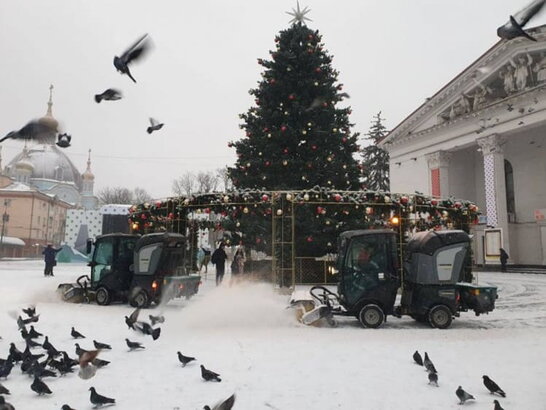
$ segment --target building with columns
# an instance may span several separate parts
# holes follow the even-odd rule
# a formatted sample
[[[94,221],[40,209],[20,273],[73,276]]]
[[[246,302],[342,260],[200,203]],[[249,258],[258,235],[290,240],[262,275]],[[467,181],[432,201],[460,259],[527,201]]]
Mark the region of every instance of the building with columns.
[[[530,30],[537,39],[537,43],[521,38],[498,42],[395,127],[380,144],[390,153],[391,190],[395,192],[422,192],[434,196],[463,198],[474,201],[483,213],[479,223],[474,228],[474,259],[477,264],[498,264],[498,248],[503,247],[510,256],[509,263],[525,265],[546,265],[546,25]]]

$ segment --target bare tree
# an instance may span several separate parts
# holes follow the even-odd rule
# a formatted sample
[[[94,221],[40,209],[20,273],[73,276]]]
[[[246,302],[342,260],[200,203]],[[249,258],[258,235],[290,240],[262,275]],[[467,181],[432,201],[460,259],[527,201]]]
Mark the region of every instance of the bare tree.
[[[216,171],[216,175],[219,182],[220,188],[223,188],[223,192],[226,192],[230,190],[232,186],[230,177],[229,176],[228,171],[228,167],[227,166],[222,168],[218,168]]]
[[[197,187],[197,191],[203,193],[207,193],[212,192],[216,190],[218,185],[218,178],[213,171],[202,171],[197,174],[196,179]]]
[[[193,173],[188,171],[178,178],[174,180],[172,184],[172,191],[174,195],[181,196],[189,196],[195,191],[196,183],[196,177]]]
[[[138,187],[133,190],[133,203],[139,204],[152,201],[153,200],[152,196],[144,189]]]
[[[129,189],[121,187],[106,187],[101,190],[97,193],[97,197],[101,205],[102,204],[133,204],[133,193]]]
[[[137,187],[132,191],[127,188],[121,187],[106,187],[98,192],[97,194],[100,204],[138,204],[151,201],[153,199],[149,193],[142,188]]]

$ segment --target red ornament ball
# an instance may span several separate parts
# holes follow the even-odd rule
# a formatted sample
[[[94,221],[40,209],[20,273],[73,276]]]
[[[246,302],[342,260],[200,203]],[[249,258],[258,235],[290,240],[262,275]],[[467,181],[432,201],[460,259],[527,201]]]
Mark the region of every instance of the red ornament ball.
[[[318,66],[315,70],[316,73],[320,73],[321,72],[321,68],[319,67]]]
[[[284,154],[288,154],[289,151],[288,148],[285,148],[283,151]]]
[[[433,206],[437,206],[438,205],[438,201],[436,199],[432,199],[431,201],[431,205]]]
[[[295,99],[295,95],[294,94],[290,94],[288,97],[289,100],[294,100]]]
[[[281,131],[284,132],[287,130],[287,126],[283,125],[281,127]]]
[[[306,238],[307,242],[311,243],[309,242],[313,242],[313,237],[312,236],[309,236]]]
[[[409,198],[406,196],[402,196],[400,199],[400,203],[404,205],[405,205],[409,202]]]
[[[311,146],[312,150],[316,150],[317,148],[317,146],[315,145],[313,145]]]
[[[269,196],[267,194],[263,194],[265,195],[262,195],[261,199],[263,200],[261,201],[265,201],[264,202],[269,200]]]
[[[347,142],[347,137],[342,137],[342,142],[345,143]]]
[[[340,194],[335,194],[334,197],[335,201],[337,201],[337,202],[341,201],[342,197]]]
[[[270,161],[266,161],[265,164],[265,166],[270,166],[271,164],[271,162]]]

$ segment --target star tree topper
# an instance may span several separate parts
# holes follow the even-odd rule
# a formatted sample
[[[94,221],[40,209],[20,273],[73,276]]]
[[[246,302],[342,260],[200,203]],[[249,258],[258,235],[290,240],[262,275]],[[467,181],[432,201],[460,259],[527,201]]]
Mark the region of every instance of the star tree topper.
[[[293,7],[292,12],[285,12],[288,14],[294,17],[289,22],[289,24],[293,24],[297,22],[303,23],[304,25],[306,20],[311,21],[313,21],[305,16],[305,15],[311,11],[307,6],[302,10],[301,11],[299,4],[299,0],[297,3],[297,7],[295,10]]]

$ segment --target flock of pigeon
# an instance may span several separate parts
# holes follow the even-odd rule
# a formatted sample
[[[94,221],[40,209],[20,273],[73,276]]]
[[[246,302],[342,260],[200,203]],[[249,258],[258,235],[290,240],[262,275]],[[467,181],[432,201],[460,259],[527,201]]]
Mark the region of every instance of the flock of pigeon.
[[[94,350],[85,350],[79,344],[75,342],[75,352],[77,359],[70,357],[66,351],[58,350],[50,341],[47,335],[42,334],[35,329],[33,323],[40,321],[34,305],[22,310],[28,318],[24,319],[15,312],[13,316],[17,316],[17,325],[26,348],[22,351],[11,341],[7,359],[0,358],[0,379],[7,379],[16,364],[20,364],[21,371],[33,379],[30,389],[40,396],[54,394],[43,379],[50,377],[64,376],[74,372],[74,367],[79,367],[78,376],[85,380],[93,378],[98,370],[110,364],[107,360],[98,359],[98,355],[103,351],[113,349],[109,344],[93,340]],[[163,315],[154,316],[149,314],[150,323],[139,319],[140,307],[129,316],[125,316],[125,322],[129,329],[151,336],[152,340],[157,340],[161,333],[161,328],[155,326],[166,321]],[[95,408],[110,405],[116,405],[116,400],[98,393],[94,387],[89,387],[90,394],[89,399]],[[204,410],[232,410],[235,400],[235,393],[228,398],[212,407],[204,406]],[[0,410],[13,410],[14,406],[7,402],[4,396],[10,395],[10,390],[0,383]],[[202,379],[207,382],[211,381],[222,382],[219,374],[200,365]],[[143,344],[126,338],[125,341],[130,351],[146,349]],[[183,367],[196,359],[177,351],[178,359]],[[71,337],[75,340],[86,339],[84,335],[72,327],[70,333]],[[64,404],[60,410],[74,410],[69,404]],[[44,352],[34,353],[35,348],[41,348]],[[41,342],[36,341],[43,337]]]
[[[439,387],[438,380],[438,373],[433,363],[430,359],[427,352],[425,352],[424,360],[418,351],[414,351],[413,358],[414,362],[419,365],[425,367],[428,374],[429,384]],[[489,390],[491,394],[497,394],[502,397],[506,397],[506,393],[490,378],[486,375],[482,375],[484,386]],[[455,392],[456,395],[459,400],[459,405],[464,405],[467,400],[475,400],[475,397],[467,392],[459,385]],[[494,410],[504,410],[497,399],[493,400],[494,406]]]
[[[119,73],[127,75],[133,82],[136,82],[129,69],[130,64],[136,61],[146,54],[146,52],[149,48],[148,35],[145,34],[119,56],[115,56],[113,62],[114,66]],[[46,121],[32,120],[20,129],[16,131],[12,131],[0,139],[0,143],[8,139],[33,140],[39,141],[45,136],[57,131],[56,126]],[[118,89],[109,88],[102,93],[95,95],[95,101],[99,103],[104,100],[107,101],[114,101],[122,99],[122,94]],[[70,146],[71,142],[71,134],[63,133],[58,135],[56,145],[62,148],[66,148]],[[150,117],[150,126],[146,128],[148,134],[161,129],[165,125]]]

